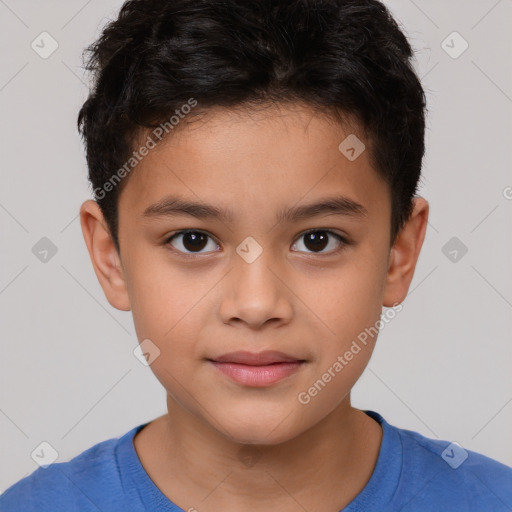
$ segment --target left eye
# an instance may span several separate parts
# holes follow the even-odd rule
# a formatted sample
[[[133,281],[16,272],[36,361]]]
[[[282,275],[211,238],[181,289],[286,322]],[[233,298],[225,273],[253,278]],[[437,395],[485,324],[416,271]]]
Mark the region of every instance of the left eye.
[[[306,252],[311,252],[315,253],[322,252],[332,252],[346,244],[346,242],[343,237],[331,231],[325,230],[313,230],[302,234],[296,243],[292,246],[292,250],[304,240],[303,245],[311,251],[303,251]],[[327,246],[331,250],[324,251]],[[336,243],[332,240],[336,238]],[[302,248],[297,250],[302,251]]]

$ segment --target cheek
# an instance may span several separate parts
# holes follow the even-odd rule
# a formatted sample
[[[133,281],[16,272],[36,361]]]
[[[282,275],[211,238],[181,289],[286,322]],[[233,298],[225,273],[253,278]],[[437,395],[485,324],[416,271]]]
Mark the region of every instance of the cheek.
[[[340,350],[366,328],[374,324],[379,318],[382,310],[383,274],[382,265],[377,265],[375,260],[355,256],[335,270],[319,273],[306,282],[298,294],[307,306],[306,311],[310,319],[328,339],[338,339],[335,349]]]
[[[131,297],[132,313],[135,328],[139,342],[149,339],[158,349],[160,355],[151,363],[151,368],[160,382],[168,389],[174,388],[177,382],[191,380],[185,373],[192,371],[192,367],[203,354],[198,344],[201,337],[201,329],[208,317],[204,310],[210,307],[208,293],[215,281],[214,275],[207,279],[193,273],[180,271],[158,257],[150,261],[145,260],[144,264],[132,265],[127,283]],[[133,257],[132,264],[137,260]]]
[[[140,340],[153,337],[165,341],[166,337],[171,335],[179,321],[188,315],[197,299],[193,299],[200,290],[195,290],[195,283],[186,275],[173,267],[166,257],[164,249],[158,249],[151,251],[135,250],[131,251],[127,258],[126,282],[135,326]]]
[[[200,308],[193,305],[198,301],[194,294],[188,294],[181,293],[179,287],[172,287],[160,285],[151,287],[147,286],[137,292],[138,296],[137,303],[132,306],[132,312],[136,331],[139,341],[149,338],[157,345],[164,355],[168,355],[174,358],[182,352],[187,353],[193,349],[198,327],[200,320],[198,316]]]

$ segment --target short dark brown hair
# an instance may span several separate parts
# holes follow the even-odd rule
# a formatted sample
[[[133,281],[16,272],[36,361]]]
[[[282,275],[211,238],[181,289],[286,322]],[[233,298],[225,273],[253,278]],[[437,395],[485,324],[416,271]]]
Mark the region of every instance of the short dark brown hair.
[[[140,134],[165,123],[193,98],[196,113],[215,106],[244,108],[271,102],[302,102],[324,112],[354,117],[372,142],[370,156],[373,166],[389,186],[391,202],[390,239],[392,243],[412,210],[412,199],[417,190],[424,152],[425,94],[411,62],[414,54],[407,39],[386,7],[377,0],[236,0],[129,0],[124,3],[117,18],[107,24],[98,40],[84,51],[90,55],[85,68],[94,73],[94,85],[78,116],[78,128],[85,142],[90,182],[118,250],[118,198],[129,171],[125,163],[131,159]],[[122,174],[123,182],[117,187],[113,177],[120,181]]]

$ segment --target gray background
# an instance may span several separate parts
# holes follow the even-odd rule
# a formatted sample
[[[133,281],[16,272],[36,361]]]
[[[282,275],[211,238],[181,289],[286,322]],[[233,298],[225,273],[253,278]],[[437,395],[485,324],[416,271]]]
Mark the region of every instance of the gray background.
[[[132,354],[137,342],[130,313],[114,310],[107,302],[92,270],[77,216],[81,202],[90,196],[83,150],[76,128],[77,113],[88,93],[88,80],[81,68],[81,50],[99,35],[101,26],[118,11],[122,1],[56,1],[0,0],[0,38],[3,50],[0,70],[1,150],[0,224],[1,228],[0,275],[1,350],[0,367],[0,492],[38,467],[30,455],[44,440],[58,451],[58,461],[68,460],[99,441],[114,437],[165,412],[165,392],[151,372]],[[512,379],[511,375],[512,241],[512,151],[511,0],[447,1],[395,0],[387,3],[404,28],[417,53],[417,68],[427,90],[429,106],[427,149],[421,193],[431,204],[430,224],[410,292],[399,315],[383,328],[369,366],[353,392],[355,407],[377,410],[392,424],[421,432],[426,436],[454,441],[512,466]],[[43,60],[30,45],[45,30],[59,43],[56,52]],[[43,236],[51,240],[58,250],[41,261],[31,250]],[[457,59],[463,43],[455,31],[470,45]],[[462,256],[462,243],[469,250]]]

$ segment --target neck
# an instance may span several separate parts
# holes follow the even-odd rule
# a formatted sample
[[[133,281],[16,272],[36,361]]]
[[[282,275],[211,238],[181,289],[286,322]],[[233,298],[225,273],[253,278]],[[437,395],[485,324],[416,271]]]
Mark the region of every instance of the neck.
[[[168,413],[154,421],[139,433],[140,437],[134,443],[142,463],[152,480],[169,499],[185,510],[212,511],[254,511],[276,509],[281,511],[305,509],[312,512],[316,510],[339,510],[348,504],[363,488],[370,478],[376,463],[383,432],[379,424],[360,410],[351,407],[349,394],[341,404],[319,423],[294,438],[275,445],[237,443],[184,410],[174,399],[168,396]]]

